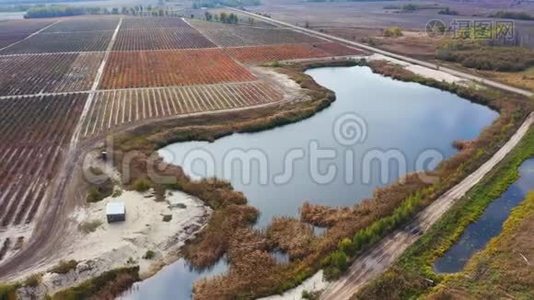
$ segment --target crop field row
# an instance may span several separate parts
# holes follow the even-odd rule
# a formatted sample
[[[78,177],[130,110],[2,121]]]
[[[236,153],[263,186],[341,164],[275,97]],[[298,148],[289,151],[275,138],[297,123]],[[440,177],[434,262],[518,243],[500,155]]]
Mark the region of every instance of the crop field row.
[[[20,101],[6,100],[0,100],[0,135],[2,142],[0,146],[0,227],[31,223],[47,193],[47,189],[51,181],[65,145],[69,143],[70,137],[79,117],[87,96],[83,93],[78,95],[39,97],[28,98]]]
[[[25,38],[31,34],[53,23],[55,21],[47,19],[49,20],[12,20],[0,22],[0,48],[3,48],[13,43],[21,40]]]
[[[2,71],[0,74],[0,96],[15,95],[24,95],[44,93],[82,91],[90,89],[99,65],[103,57],[102,53],[80,54],[56,54],[36,55],[14,56],[0,56],[0,68]]]
[[[88,16],[90,17],[80,16],[82,17],[62,18],[60,22],[50,27],[43,31],[45,33],[74,32],[85,31],[114,31],[119,21],[119,16]]]
[[[116,41],[114,45],[113,50],[127,51],[144,50],[182,49],[195,48],[212,48],[216,47],[214,44],[192,27],[181,26],[177,28],[151,28],[123,30],[119,30]]]
[[[244,46],[256,45],[277,44],[302,43],[312,43],[323,42],[323,40],[301,33],[296,32],[289,29],[273,28],[265,28],[241,25],[230,25],[212,22],[208,22],[197,20],[191,20],[191,24],[203,34],[219,46],[227,47]]]
[[[136,88],[141,87],[155,87],[221,83],[226,82],[254,81],[255,77],[248,70],[234,61],[220,49],[203,49],[201,50],[159,51],[119,52],[112,52],[109,57],[101,84],[100,89]]]
[[[279,101],[283,95],[268,83],[257,81],[244,83],[165,88],[139,89],[119,90],[100,92],[95,96],[86,121],[83,125],[82,134],[86,137],[104,133],[113,128],[124,124],[133,123],[145,120],[206,111],[213,111],[250,106]]]
[[[70,52],[95,51],[104,51],[107,47],[113,34],[113,30],[108,31],[84,31],[76,32],[40,33],[33,36],[17,44],[7,48],[0,52],[0,54],[14,54],[37,53]]]
[[[123,23],[121,25],[121,29],[127,30],[134,29],[167,28],[173,28],[190,27],[182,18],[174,17],[128,17],[123,19]]]
[[[336,43],[319,43],[315,44],[292,44],[280,45],[260,46],[246,47],[226,48],[224,51],[237,60],[244,63],[254,63],[254,64],[267,62],[296,59],[317,58],[323,57],[353,55],[361,54],[361,51],[355,50]]]

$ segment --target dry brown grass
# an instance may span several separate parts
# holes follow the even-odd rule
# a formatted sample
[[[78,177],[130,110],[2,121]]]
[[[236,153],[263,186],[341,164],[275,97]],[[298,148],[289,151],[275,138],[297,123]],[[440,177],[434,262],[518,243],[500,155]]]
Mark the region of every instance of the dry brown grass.
[[[267,234],[255,231],[250,228],[257,215],[257,211],[247,205],[243,195],[234,191],[228,183],[213,180],[193,181],[183,174],[181,168],[170,166],[159,168],[163,174],[174,176],[177,183],[168,186],[195,195],[215,209],[206,229],[185,247],[184,253],[194,266],[203,267],[213,264],[226,253],[231,265],[227,274],[204,280],[195,284],[195,297],[199,299],[248,299],[283,291],[299,283],[319,268],[322,259],[336,249],[343,238],[351,237],[358,231],[391,214],[398,206],[415,193],[424,189],[423,205],[428,204],[440,194],[463,178],[490,156],[521,122],[526,114],[524,110],[527,101],[510,97],[503,99],[502,94],[473,92],[431,81],[426,82],[409,71],[381,62],[372,64],[374,71],[402,80],[418,82],[445,89],[454,88],[454,92],[473,101],[496,108],[501,112],[501,117],[481,135],[476,142],[477,151],[464,151],[441,165],[435,174],[439,179],[431,189],[414,175],[407,176],[403,182],[376,191],[373,197],[352,208],[340,210],[308,205],[302,208],[302,219],[311,223],[330,227],[325,236],[313,238],[309,235],[308,226],[294,219],[275,220]],[[334,94],[319,86],[310,77],[301,73],[307,68],[322,64],[304,66],[296,65],[277,69],[287,74],[302,86],[314,100],[225,114],[191,117],[186,119],[174,120],[139,128],[117,138],[120,142],[116,161],[121,162],[122,151],[137,149],[142,152],[141,158],[132,162],[132,176],[126,182],[145,177],[147,172],[146,163],[149,153],[169,143],[192,140],[211,140],[236,132],[253,132],[296,121],[312,115],[334,100]],[[277,247],[288,252],[293,259],[289,264],[278,265],[269,252]]]
[[[300,222],[296,219],[285,217],[275,218],[267,229],[266,233],[267,237],[277,245],[277,247],[288,254],[292,260],[302,258],[308,255],[313,248],[313,244],[316,239],[313,232],[313,228],[311,225]]]
[[[494,80],[499,81],[506,84],[520,88],[526,89],[527,90],[534,91],[534,66],[524,71],[516,72],[507,72],[485,71],[480,71],[479,73],[484,76]]]

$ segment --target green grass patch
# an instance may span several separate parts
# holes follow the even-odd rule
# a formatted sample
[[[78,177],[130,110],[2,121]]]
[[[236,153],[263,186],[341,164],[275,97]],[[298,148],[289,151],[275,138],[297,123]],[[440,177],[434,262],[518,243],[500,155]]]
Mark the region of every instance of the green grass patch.
[[[534,129],[530,129],[527,135],[513,151],[476,186],[461,199],[424,235],[402,255],[400,259],[384,274],[364,288],[355,298],[360,299],[380,298],[397,299],[413,299],[429,291],[431,287],[442,281],[447,276],[434,273],[433,264],[436,259],[444,254],[460,237],[467,226],[478,219],[489,204],[503,193],[519,176],[518,170],[522,163],[534,155]]]
[[[64,274],[68,273],[72,270],[73,270],[77,267],[78,263],[76,260],[68,260],[70,261],[61,260],[57,265],[49,270],[49,272],[59,274]]]
[[[0,283],[0,300],[15,300],[17,299],[17,295],[16,291],[20,286],[17,284],[6,284]]]
[[[135,282],[140,280],[138,272],[140,267],[136,266],[137,267],[121,268],[102,273],[101,275],[86,281],[78,286],[63,290],[53,295],[51,300],[71,300],[86,299],[90,298],[95,299],[112,299],[131,286]]]

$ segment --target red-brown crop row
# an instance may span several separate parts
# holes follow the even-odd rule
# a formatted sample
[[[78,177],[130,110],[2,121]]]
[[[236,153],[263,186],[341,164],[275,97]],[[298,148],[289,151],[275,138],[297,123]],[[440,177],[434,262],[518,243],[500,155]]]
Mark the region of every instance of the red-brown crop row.
[[[183,26],[176,28],[152,28],[123,30],[119,30],[113,49],[116,50],[126,51],[139,50],[159,50],[201,48],[212,48],[216,47],[214,44],[196,30],[190,27]]]
[[[113,30],[108,31],[88,31],[68,32],[46,33],[42,32],[31,37],[23,41],[1,51],[0,54],[16,54],[39,53],[66,52],[99,51],[105,51],[113,34]]]
[[[352,49],[336,43],[318,43],[314,44],[293,44],[277,45],[259,46],[245,47],[225,48],[226,53],[241,62],[254,64],[277,61],[299,59],[352,55],[361,54],[358,50]]]
[[[244,63],[259,63],[284,60],[323,57],[329,56],[328,53],[310,44],[287,44],[285,45],[257,46],[249,47],[226,48],[225,51],[231,56]]]
[[[44,55],[0,56],[0,92],[0,96],[13,95],[22,95],[52,92],[65,92],[82,91],[90,89],[92,83],[99,65],[104,54],[89,53],[91,54],[48,54]]]
[[[257,105],[281,100],[283,95],[270,84],[259,81],[254,82],[178,87],[118,90],[98,93],[93,101],[87,118],[81,132],[85,137],[104,133],[115,127],[146,120],[199,112],[220,110]]]
[[[47,194],[47,188],[54,177],[54,173],[65,146],[69,143],[73,129],[76,124],[86,99],[87,94],[77,94],[75,95],[31,97],[19,100],[7,99],[0,100],[0,137],[2,141],[0,148],[0,227],[30,223],[33,219]]]
[[[110,89],[144,87],[155,87],[221,83],[230,82],[250,81],[256,79],[248,70],[234,61],[220,49],[203,49],[199,50],[161,51],[121,52],[112,52],[107,63],[100,89]]]
[[[306,43],[313,43],[322,42],[323,40],[301,33],[296,32],[289,29],[279,28],[265,28],[243,25],[231,25],[214,22],[207,22],[199,20],[190,20],[191,24],[203,34],[219,46],[228,47],[275,44]]]

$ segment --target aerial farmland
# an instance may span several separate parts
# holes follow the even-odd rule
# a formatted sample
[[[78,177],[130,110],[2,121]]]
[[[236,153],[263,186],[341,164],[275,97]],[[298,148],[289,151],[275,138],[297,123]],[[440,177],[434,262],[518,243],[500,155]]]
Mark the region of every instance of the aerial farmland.
[[[132,128],[149,120],[157,121],[185,115],[231,110],[289,101],[279,80],[257,67],[264,63],[292,59],[317,58],[359,54],[358,50],[282,28],[219,24],[196,20],[190,22],[178,17],[140,17],[93,16],[38,20],[15,20],[0,23],[0,103],[1,109],[0,134],[3,138],[0,205],[0,264],[14,258],[12,266],[31,247],[47,244],[44,240],[55,223],[54,218],[61,218],[61,208],[69,205],[63,195],[71,167],[77,163],[75,157],[86,139],[99,140],[117,130]]]
[[[268,4],[237,8],[186,4],[186,9],[159,9],[140,6],[86,12],[76,16],[41,17],[0,21],[0,200],[0,299],[361,299],[407,299],[406,295],[449,295],[440,285],[458,288],[459,283],[433,268],[435,260],[456,255],[445,252],[471,222],[475,222],[492,200],[520,176],[528,176],[534,151],[532,92],[506,80],[527,73],[534,60],[530,49],[516,49],[522,58],[503,62],[526,68],[502,81],[488,75],[495,70],[476,70],[461,62],[419,55],[420,44],[410,45],[411,37],[424,38],[433,48],[452,33],[436,38],[420,32],[403,34],[401,27],[380,29],[374,19],[366,29],[344,25],[359,24],[360,20],[325,23],[331,15],[352,16],[344,7],[367,9],[385,18],[411,10],[452,12],[436,4],[393,6],[379,4],[310,4],[310,16],[292,14],[307,4],[274,0]],[[518,208],[529,211],[531,199],[524,187],[515,199],[528,199]],[[448,269],[463,264],[446,260],[439,265]],[[481,46],[490,55],[508,55],[487,46]],[[528,263],[531,252],[522,249],[521,258]],[[371,31],[381,36],[355,37]],[[511,243],[501,236],[501,248]],[[401,51],[392,46],[402,39]]]

